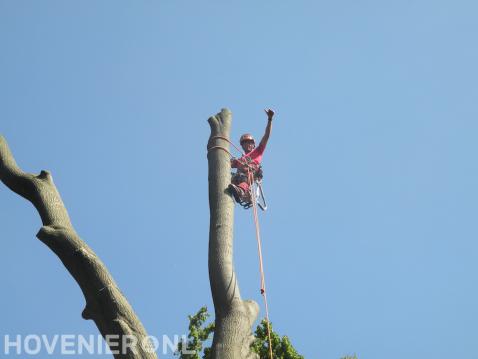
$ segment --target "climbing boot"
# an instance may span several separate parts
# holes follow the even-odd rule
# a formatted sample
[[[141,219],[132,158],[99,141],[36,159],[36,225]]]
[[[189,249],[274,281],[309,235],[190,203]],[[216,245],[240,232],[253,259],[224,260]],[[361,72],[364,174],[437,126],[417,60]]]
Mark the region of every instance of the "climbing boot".
[[[237,203],[241,203],[243,200],[244,192],[242,188],[231,183],[228,187],[228,189],[229,193],[233,195],[234,198]]]

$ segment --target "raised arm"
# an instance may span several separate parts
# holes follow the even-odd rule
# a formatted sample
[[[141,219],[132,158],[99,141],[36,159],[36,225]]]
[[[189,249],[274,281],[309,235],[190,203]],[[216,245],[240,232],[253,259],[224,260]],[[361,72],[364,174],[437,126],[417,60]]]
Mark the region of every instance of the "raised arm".
[[[267,125],[266,128],[265,133],[260,142],[260,146],[264,148],[265,148],[269,139],[271,133],[272,123],[273,117],[275,113],[272,109],[267,109],[265,111],[268,117]]]

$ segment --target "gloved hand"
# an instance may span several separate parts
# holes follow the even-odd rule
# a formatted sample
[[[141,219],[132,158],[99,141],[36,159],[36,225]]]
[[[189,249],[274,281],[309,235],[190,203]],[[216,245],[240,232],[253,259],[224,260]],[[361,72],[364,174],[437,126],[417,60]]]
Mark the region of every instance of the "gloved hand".
[[[268,120],[272,121],[273,117],[275,113],[272,109],[268,108],[270,109],[266,109],[263,111],[265,111],[268,117]]]

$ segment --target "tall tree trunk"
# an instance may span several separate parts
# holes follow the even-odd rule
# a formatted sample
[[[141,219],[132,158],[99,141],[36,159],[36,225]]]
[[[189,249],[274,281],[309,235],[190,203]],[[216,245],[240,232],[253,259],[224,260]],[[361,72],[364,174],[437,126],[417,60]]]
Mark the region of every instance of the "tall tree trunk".
[[[259,357],[251,351],[250,346],[254,339],[251,328],[258,315],[259,307],[255,301],[241,299],[239,288],[233,265],[233,239],[234,203],[231,195],[226,192],[231,180],[231,173],[230,158],[227,152],[219,147],[229,150],[229,142],[218,137],[229,138],[232,116],[230,110],[224,109],[215,116],[210,117],[208,121],[211,129],[211,133],[208,144],[209,190],[210,224],[209,247],[209,256],[208,260],[210,284],[215,310],[215,328],[212,349],[212,358],[219,359],[257,358]]]
[[[49,172],[43,170],[38,176],[24,172],[18,167],[4,138],[0,134],[0,180],[13,191],[31,202],[37,210],[41,218],[43,225],[36,236],[56,254],[81,288],[86,300],[86,306],[82,313],[83,319],[93,319],[104,339],[110,336],[110,342],[107,342],[116,359],[155,359],[156,355],[147,344],[149,343],[146,331],[103,263],[89,247],[79,237],[71,224],[69,216],[56,187]]]

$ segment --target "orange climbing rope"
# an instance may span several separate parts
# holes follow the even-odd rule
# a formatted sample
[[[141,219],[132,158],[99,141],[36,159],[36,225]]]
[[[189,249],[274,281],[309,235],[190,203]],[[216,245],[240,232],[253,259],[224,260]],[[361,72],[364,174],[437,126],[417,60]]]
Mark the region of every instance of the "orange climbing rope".
[[[269,344],[269,349],[270,359],[273,359],[272,345],[270,325],[268,305],[266,290],[264,269],[263,262],[262,249],[262,245],[260,233],[260,229],[258,215],[256,194],[253,187],[253,183],[254,177],[252,173],[248,170],[248,176],[250,183],[250,190],[252,198],[253,208],[253,216],[255,224],[256,232],[256,237],[258,249],[259,263],[261,279],[261,286],[260,291],[263,298],[265,308],[266,316],[267,328],[267,332]]]
[[[221,139],[226,141],[230,144],[239,152],[240,152],[243,156],[244,152],[232,142],[226,137],[222,136],[212,136],[211,138],[210,136],[209,142],[210,142],[215,139]],[[221,146],[215,146],[213,147],[208,147],[208,151],[209,150],[213,148],[219,147]],[[231,153],[227,150],[227,151],[229,154]],[[231,157],[235,157],[233,156],[231,155]]]
[[[267,329],[267,333],[269,345],[269,351],[270,359],[273,359],[273,355],[269,314],[266,290],[264,268],[263,263],[262,246],[257,206],[257,201],[256,194],[254,190],[254,175],[249,164],[247,164],[247,175],[253,210],[253,216],[255,227],[259,261],[260,277],[260,292],[263,298],[266,315]],[[209,141],[210,142],[214,139],[221,139],[226,141],[230,144],[243,155],[245,153],[227,138],[222,136],[212,136]],[[209,147],[208,145],[208,151],[215,149],[220,149],[226,152],[233,158],[234,158],[227,148],[220,146],[215,146]]]

